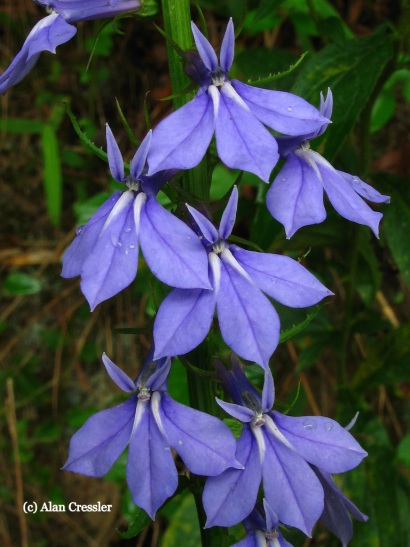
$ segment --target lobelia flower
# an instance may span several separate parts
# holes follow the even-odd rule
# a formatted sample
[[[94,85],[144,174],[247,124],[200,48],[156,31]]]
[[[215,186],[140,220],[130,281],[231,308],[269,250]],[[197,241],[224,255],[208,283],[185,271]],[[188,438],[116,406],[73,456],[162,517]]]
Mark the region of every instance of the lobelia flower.
[[[262,505],[258,502],[252,513],[242,522],[247,532],[247,536],[245,538],[230,547],[293,547],[290,543],[285,540],[278,529],[279,521],[275,512],[270,507],[265,498]]]
[[[134,503],[145,510],[153,520],[158,509],[176,490],[178,483],[178,475],[171,448],[175,449],[191,473],[207,476],[217,475],[230,466],[241,467],[235,458],[235,440],[228,427],[216,418],[176,402],[167,394],[167,378],[171,364],[170,358],[152,361],[150,353],[135,383],[104,354],[103,361],[109,376],[124,391],[131,394],[129,399],[116,407],[99,412],[91,417],[71,439],[68,460],[62,469],[94,477],[100,477],[106,474],[128,444],[127,481]]]
[[[377,237],[379,224],[383,214],[374,211],[364,202],[363,198],[375,203],[388,203],[390,198],[381,194],[357,177],[335,169],[332,165],[319,154],[310,149],[310,140],[322,134],[328,126],[324,125],[319,129],[313,132],[295,137],[278,137],[279,153],[287,161],[273,182],[267,193],[266,200],[267,207],[274,218],[284,225],[288,239],[301,227],[322,222],[327,217],[323,201],[323,192],[325,191],[332,205],[340,215],[351,221],[369,226]],[[321,114],[327,118],[331,117],[333,102],[332,94],[329,88],[325,101],[322,92],[320,110]]]
[[[297,261],[285,256],[247,251],[227,242],[235,221],[238,197],[238,192],[235,186],[222,217],[218,231],[206,217],[188,205],[188,208],[197,225],[202,243],[208,254],[210,281],[214,290],[210,291],[199,288],[187,290],[175,289],[163,301],[158,311],[154,326],[155,358],[186,353],[202,342],[209,331],[216,308],[223,340],[240,356],[266,367],[269,360],[279,341],[280,325],[278,314],[264,293],[285,305],[298,308],[312,305],[332,293],[327,289]]]
[[[125,184],[127,188],[124,192],[117,191],[102,205],[88,222],[77,230],[77,236],[64,254],[62,276],[67,278],[81,275],[81,289],[88,301],[92,310],[101,302],[113,296],[129,285],[136,277],[138,265],[138,247],[140,243],[147,264],[156,277],[168,285],[186,288],[199,287],[211,289],[207,273],[207,255],[196,235],[189,227],[159,204],[155,197],[159,189],[176,171],[167,170],[159,172],[152,176],[146,175],[146,157],[150,144],[152,131],[147,134],[130,163],[130,175],[125,176],[123,160],[119,148],[107,123],[106,132],[109,167],[114,180]]]
[[[76,34],[77,30],[71,23],[92,19],[114,17],[119,14],[135,10],[140,7],[140,0],[34,0],[47,9],[49,15],[39,21],[33,28],[26,39],[20,51],[6,70],[0,77],[0,94],[4,94],[8,89],[22,80],[32,70],[42,51],[49,51],[56,54],[56,47],[68,41]]]
[[[301,98],[289,93],[256,88],[228,78],[228,74],[234,58],[234,26],[230,18],[222,43],[219,60],[214,50],[209,42],[192,22],[192,30],[199,57],[191,54],[186,56],[191,62],[185,71],[196,79],[200,86],[195,98],[163,120],[154,130],[152,146],[148,158],[150,174],[164,168],[188,169],[197,165],[205,154],[214,133],[219,157],[228,167],[241,169],[254,173],[262,179],[268,181],[270,173],[279,159],[276,140],[264,125],[284,134],[293,135],[316,130],[329,121],[321,116],[318,110]]]
[[[290,417],[272,410],[274,399],[274,385],[270,369],[266,370],[262,397],[249,382],[239,365],[235,362],[232,371],[221,370],[224,389],[229,393],[234,403],[218,401],[219,405],[232,416],[243,422],[243,429],[237,444],[236,458],[244,465],[244,470],[228,469],[218,476],[207,479],[203,495],[203,503],[207,516],[206,526],[231,526],[241,521],[250,514],[255,505],[261,481],[265,498],[281,523],[298,528],[309,536],[314,523],[322,516],[324,508],[324,491],[320,481],[309,464],[313,464],[327,473],[341,473],[356,467],[367,454],[348,431],[332,419],[321,417]]]
[[[324,509],[320,519],[324,526],[336,536],[342,543],[343,547],[347,546],[353,536],[353,525],[349,513],[357,520],[361,522],[366,522],[369,518],[359,510],[341,491],[335,484],[330,473],[327,473],[318,469],[312,465],[312,468],[320,481],[324,491]]]

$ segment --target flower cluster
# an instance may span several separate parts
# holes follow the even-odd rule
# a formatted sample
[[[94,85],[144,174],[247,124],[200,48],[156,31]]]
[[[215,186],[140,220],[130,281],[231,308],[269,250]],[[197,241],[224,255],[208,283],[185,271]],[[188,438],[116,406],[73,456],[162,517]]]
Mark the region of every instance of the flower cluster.
[[[125,172],[123,158],[110,127],[106,126],[107,154],[111,175],[125,190],[115,192],[77,232],[63,259],[62,277],[81,276],[81,288],[91,309],[125,289],[137,276],[140,249],[152,274],[172,289],[158,307],[153,328],[153,346],[134,382],[104,354],[103,362],[111,379],[130,396],[124,403],[93,415],[72,438],[65,470],[95,477],[104,476],[128,445],[127,482],[135,504],[144,509],[153,520],[161,505],[177,491],[178,479],[174,450],[189,472],[206,478],[202,501],[207,518],[206,527],[229,527],[243,522],[247,535],[236,546],[290,547],[278,526],[292,526],[309,535],[318,519],[347,546],[353,535],[351,517],[363,521],[367,519],[333,482],[332,474],[344,473],[359,465],[366,453],[349,432],[332,419],[314,416],[293,417],[274,411],[274,381],[268,364],[280,340],[280,318],[271,300],[296,309],[311,306],[334,294],[300,263],[287,256],[246,250],[232,242],[238,203],[238,188],[234,185],[217,229],[206,209],[187,203],[185,221],[162,206],[156,197],[164,184],[180,171],[193,168],[203,159],[214,136],[219,157],[227,167],[251,172],[267,183],[280,157],[285,161],[267,193],[266,204],[273,217],[283,224],[288,238],[302,227],[325,220],[324,190],[335,209],[348,220],[369,226],[377,237],[381,213],[372,211],[362,198],[378,204],[390,200],[358,178],[334,169],[322,156],[310,149],[310,141],[327,130],[332,111],[332,94],[330,90],[318,109],[294,94],[252,87],[228,76],[234,59],[234,25],[229,20],[219,55],[193,22],[192,30],[197,52],[190,52],[185,70],[199,86],[196,97],[160,122],[154,130],[148,132],[131,160],[129,174]],[[191,352],[203,342],[217,317],[223,341],[233,352],[263,368],[264,380],[262,394],[251,384],[235,357],[231,369],[218,362],[217,375],[230,401],[217,399],[219,406],[243,427],[238,441],[220,419],[173,401],[167,387],[172,358]],[[42,51],[52,51],[76,34],[75,22],[137,10],[139,0],[55,0],[38,2],[52,12],[33,28],[21,50],[0,79],[0,94],[21,80],[30,71]]]

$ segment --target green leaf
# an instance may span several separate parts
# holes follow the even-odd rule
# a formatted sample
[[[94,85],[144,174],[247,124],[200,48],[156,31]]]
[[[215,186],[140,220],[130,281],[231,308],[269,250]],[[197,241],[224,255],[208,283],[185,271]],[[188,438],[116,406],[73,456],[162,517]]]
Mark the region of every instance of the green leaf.
[[[37,293],[41,291],[42,286],[40,281],[36,278],[30,275],[20,272],[15,272],[8,275],[4,283],[4,289],[12,295],[21,296]]]
[[[267,84],[280,79],[292,73],[302,62],[308,53],[309,52],[304,52],[294,64],[290,65],[288,69],[284,71],[275,74],[271,74],[265,77],[260,78],[256,80],[246,82],[250,85],[257,86],[264,86]]]
[[[177,508],[173,513],[172,518],[163,535],[161,543],[161,547],[196,547],[201,544],[201,540],[198,519],[194,497],[191,495],[180,496],[181,500]]]
[[[398,328],[388,333],[382,338],[369,337],[367,348],[366,358],[361,362],[357,371],[351,382],[351,384],[354,389],[366,391],[380,385],[396,385],[397,383],[410,380],[410,371],[408,364],[410,361],[410,322],[402,325]]]
[[[330,161],[334,158],[347,134],[351,131],[372,95],[374,88],[387,64],[393,55],[392,38],[383,28],[371,36],[347,41],[342,48],[335,44],[330,44],[317,53],[309,57],[298,72],[297,79],[292,91],[308,100],[314,104],[318,104],[320,92],[326,93],[329,87],[333,91],[334,105],[332,118],[333,124],[327,129],[324,156]]]
[[[386,545],[393,547],[401,547],[409,544],[408,534],[402,525],[399,507],[402,493],[400,486],[403,481],[396,469],[391,463],[394,459],[394,450],[390,444],[384,427],[378,419],[361,415],[361,421],[364,425],[362,432],[364,442],[362,443],[369,454],[360,467],[340,477],[343,482],[341,486],[343,491],[369,518],[367,523],[355,523],[354,539],[353,543],[355,547],[382,547]]]
[[[405,435],[397,447],[397,460],[403,465],[410,469],[410,434]]]
[[[144,510],[136,507],[136,515],[134,519],[130,525],[127,531],[123,532],[117,531],[119,535],[123,539],[128,539],[132,538],[136,536],[150,524],[151,520],[150,518]]]
[[[94,143],[90,141],[85,133],[81,129],[75,116],[67,103],[65,103],[66,111],[72,123],[74,129],[84,146],[101,159],[108,163],[108,157],[106,153],[101,148],[97,147]]]
[[[395,177],[388,178],[383,177],[390,182],[388,191],[391,197],[391,203],[384,210],[383,229],[386,235],[387,242],[394,259],[407,286],[410,288],[410,248],[407,237],[404,235],[408,233],[410,214],[410,192],[408,180]]]
[[[57,136],[55,130],[51,124],[45,124],[42,129],[41,138],[44,162],[44,169],[43,178],[48,215],[51,221],[54,225],[58,225],[60,220],[62,207],[62,177]]]
[[[280,343],[288,340],[294,337],[310,324],[315,317],[319,312],[326,304],[322,304],[316,306],[312,313],[308,314],[305,320],[294,326],[288,329],[281,332],[280,339]]]
[[[37,120],[15,119],[0,119],[0,130],[5,133],[28,134],[36,134],[41,133],[43,126],[43,122]]]
[[[182,404],[189,405],[189,394],[186,370],[178,358],[174,358],[171,369],[168,379],[168,390],[173,399],[177,401]]]
[[[236,439],[240,439],[239,438],[242,432],[243,427],[243,423],[233,418],[224,418],[223,421],[229,428]]]
[[[74,204],[74,210],[78,224],[81,225],[85,224],[92,216],[105,201],[110,197],[111,193],[105,192],[101,192],[82,202]]]

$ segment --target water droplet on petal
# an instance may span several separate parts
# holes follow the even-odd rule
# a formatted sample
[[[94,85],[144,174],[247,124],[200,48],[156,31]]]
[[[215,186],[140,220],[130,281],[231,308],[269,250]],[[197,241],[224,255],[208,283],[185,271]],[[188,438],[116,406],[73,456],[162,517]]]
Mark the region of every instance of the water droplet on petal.
[[[128,255],[129,253],[129,249],[126,249],[125,251],[125,255]]]
[[[314,430],[316,429],[316,420],[309,418],[303,422],[303,425],[304,429],[313,431]]]
[[[82,232],[84,228],[84,225],[80,226],[76,229],[76,235],[79,236]]]
[[[286,182],[287,180],[286,176],[285,178],[282,178],[282,182]]]
[[[135,247],[134,243],[133,245],[132,243],[129,247],[130,249],[134,249]]]
[[[182,445],[183,443],[180,439],[178,442],[179,445]]]
[[[288,108],[287,106],[287,111],[290,112],[294,111],[293,110],[293,108],[289,106]]]
[[[131,232],[131,228],[126,228],[125,231],[127,233]]]
[[[331,431],[333,428],[333,423],[329,421],[330,422],[325,422],[324,427],[326,431]]]
[[[354,176],[353,176],[351,180],[353,181],[351,182],[358,184],[359,182],[359,181],[358,177]]]
[[[114,247],[121,247],[122,245],[120,241],[113,238],[112,237],[111,242]]]

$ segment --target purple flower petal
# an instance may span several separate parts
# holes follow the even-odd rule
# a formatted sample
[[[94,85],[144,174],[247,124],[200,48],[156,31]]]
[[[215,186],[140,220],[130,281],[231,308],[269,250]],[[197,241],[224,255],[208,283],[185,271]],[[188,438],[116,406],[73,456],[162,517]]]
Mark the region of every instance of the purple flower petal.
[[[124,167],[123,158],[115,138],[107,122],[106,126],[106,130],[107,152],[110,171],[112,176],[116,181],[120,182],[124,182]]]
[[[133,178],[137,180],[140,176],[146,164],[147,156],[150,146],[152,138],[152,130],[150,130],[145,137],[138,148],[131,162],[130,167],[130,173]]]
[[[198,94],[194,99],[164,119],[154,130],[147,160],[149,167],[149,175],[167,169],[189,169],[195,167],[203,158],[211,140],[215,127],[213,106],[212,102],[206,93]]]
[[[233,227],[235,223],[238,201],[238,190],[236,186],[234,186],[231,193],[228,203],[222,215],[220,224],[219,233],[221,239],[227,239],[230,235],[232,231]]]
[[[292,307],[306,307],[315,304],[327,296],[334,294],[327,289],[305,268],[296,261],[286,256],[248,251],[239,248],[235,246],[231,246],[232,253],[236,259],[249,275],[255,283],[262,291],[282,304]]]
[[[329,121],[320,114],[318,110],[303,99],[293,94],[285,92],[268,90],[247,85],[237,80],[232,80],[232,85],[239,95],[245,102],[256,117],[264,124],[281,133],[288,135],[296,136],[318,130]]]
[[[101,231],[110,213],[121,196],[121,192],[117,191],[102,205],[85,225],[78,228],[76,237],[64,253],[63,260],[62,277],[69,278],[80,275],[85,261],[92,253]]]
[[[234,55],[235,38],[234,33],[234,28],[232,18],[230,18],[225,33],[222,43],[220,53],[220,64],[222,69],[227,73],[230,69],[233,61]]]
[[[233,467],[237,468],[241,467],[235,458],[236,442],[229,428],[221,421],[215,417],[183,405],[173,400],[167,393],[161,397],[160,410],[160,417],[164,432],[170,444],[178,453],[189,470],[197,475],[210,476],[218,475],[228,468]]]
[[[154,325],[155,360],[163,357],[184,354],[193,349],[201,343],[209,331],[212,322],[215,306],[215,298],[214,291],[195,289],[174,289],[163,301],[158,311]]]
[[[213,526],[221,526],[228,527],[237,524],[250,514],[255,504],[261,479],[261,468],[256,441],[246,425],[237,443],[236,457],[244,467],[244,470],[228,469],[218,476],[208,478],[205,484],[203,495],[203,504],[207,517],[206,528]]]
[[[331,475],[313,467],[313,469],[317,475],[323,487],[325,496],[325,507],[320,519],[326,528],[334,534],[342,543],[344,547],[348,545],[353,536],[353,527],[351,519],[348,514],[348,510],[354,518],[359,521],[364,522],[368,520],[367,516],[360,512],[358,508],[339,490],[333,481]]]
[[[106,222],[92,253],[84,262],[82,274],[81,288],[92,310],[101,302],[113,296],[125,288],[135,279],[138,265],[138,239],[135,224],[133,207],[135,194],[131,191],[126,191],[121,196]]]
[[[63,469],[89,476],[100,477],[107,473],[129,442],[134,418],[136,403],[136,397],[131,397],[121,405],[100,412],[90,417],[82,427],[71,437],[68,459]]]
[[[163,358],[156,361],[157,368],[155,372],[153,372],[144,385],[152,391],[163,391],[167,389],[167,380],[171,366],[172,362],[171,357],[166,357],[168,358]],[[153,348],[151,348],[149,358],[145,360],[144,366],[149,364],[153,357]],[[143,372],[142,370],[138,378],[139,379]]]
[[[270,357],[278,344],[280,327],[278,315],[271,304],[259,289],[245,278],[223,259],[222,261],[220,290],[217,299],[217,311],[222,336],[226,343],[239,355],[245,359],[253,361],[266,368]]]
[[[141,412],[141,416],[133,432],[130,442],[127,466],[127,482],[131,492],[134,503],[145,510],[151,518],[155,519],[156,512],[161,506],[176,490],[178,483],[178,476],[170,447],[160,430],[149,407],[150,401],[143,403],[139,402],[137,406],[146,405]],[[141,411],[138,407],[137,412]]]
[[[266,201],[267,207],[273,217],[284,225],[287,238],[289,238],[301,227],[322,222],[326,217],[326,212],[323,203],[323,185],[314,166],[299,158],[294,154],[290,154],[284,166],[272,184],[266,195]]]
[[[194,232],[184,223],[165,209],[151,196],[147,200],[141,211],[139,237],[141,248],[149,267],[156,277],[168,285],[178,288],[199,288],[212,289],[209,281],[208,270],[208,261],[206,252],[200,240]]]
[[[199,229],[206,240],[210,243],[215,243],[219,238],[218,232],[212,223],[202,214],[192,207],[186,203],[187,208],[194,219]]]
[[[232,403],[229,403],[216,398],[216,401],[220,407],[224,409],[229,415],[245,423],[250,423],[254,415],[254,411],[247,407]]]
[[[9,66],[0,77],[0,94],[4,94],[9,88],[22,80],[31,70],[36,63],[41,52],[48,51],[52,53],[56,53],[56,47],[70,40],[76,34],[77,29],[68,23],[60,16],[56,12],[42,19],[35,25],[27,37],[20,51],[13,60]]]
[[[195,44],[202,60],[206,67],[211,71],[215,70],[218,66],[218,60],[214,50],[212,46],[203,34],[199,30],[195,23],[191,22],[191,28],[193,33]]]
[[[318,479],[304,459],[269,433],[264,435],[266,446],[262,468],[264,495],[270,506],[277,514],[280,521],[285,524],[296,527],[309,536],[313,526],[322,513],[324,504],[323,497],[323,490]]]
[[[131,392],[135,390],[135,384],[118,366],[113,363],[105,353],[103,353],[102,360],[107,371],[107,372],[116,385],[121,389],[126,392]]]
[[[264,383],[263,388],[261,405],[263,413],[268,412],[273,406],[275,398],[275,388],[272,373],[268,367],[265,371]]]
[[[328,418],[312,416],[302,417],[294,417],[286,416],[275,411],[273,414],[273,418],[278,427],[297,452],[306,460],[327,472],[336,473],[344,472],[355,468],[367,454],[360,446],[351,434],[333,420]]]
[[[217,113],[216,122],[216,140],[218,153],[221,159],[228,167],[245,170],[255,174],[267,183],[271,172],[279,158],[276,141],[266,128],[256,118],[243,102],[229,83],[225,82],[218,92],[216,86],[210,86],[209,90],[215,103],[215,109]]]
[[[117,15],[129,11],[137,10],[141,3],[139,0],[54,0],[36,0],[36,2],[48,8],[58,12],[66,20],[73,22],[109,17],[113,18]]]
[[[275,511],[274,512],[265,498],[263,501],[263,506],[265,511],[266,525],[266,529],[269,530],[273,530],[273,529],[278,527],[279,523],[278,517]]]
[[[377,203],[390,203],[390,197],[381,194],[374,188],[360,179],[359,177],[350,175],[350,174],[337,170],[337,173],[342,176],[345,181],[352,187],[355,192],[364,198],[372,202]]]
[[[321,175],[324,188],[333,206],[340,215],[351,221],[369,226],[378,238],[379,224],[383,214],[373,211],[353,189],[349,183],[321,156],[315,152],[310,151],[315,160]]]

